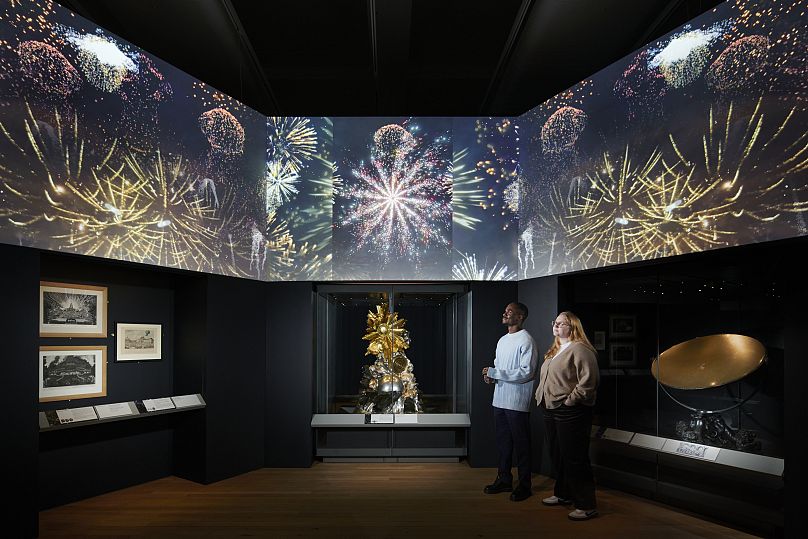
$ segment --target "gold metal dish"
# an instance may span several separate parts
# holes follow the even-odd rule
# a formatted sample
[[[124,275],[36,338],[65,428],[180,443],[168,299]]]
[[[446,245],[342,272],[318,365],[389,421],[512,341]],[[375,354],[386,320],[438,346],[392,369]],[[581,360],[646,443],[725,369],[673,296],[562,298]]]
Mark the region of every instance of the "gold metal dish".
[[[702,389],[721,386],[741,379],[753,372],[764,363],[767,357],[765,347],[757,340],[751,337],[735,334],[719,334],[695,338],[675,345],[664,351],[653,362],[651,368],[653,376],[661,383],[666,386],[678,389]]]

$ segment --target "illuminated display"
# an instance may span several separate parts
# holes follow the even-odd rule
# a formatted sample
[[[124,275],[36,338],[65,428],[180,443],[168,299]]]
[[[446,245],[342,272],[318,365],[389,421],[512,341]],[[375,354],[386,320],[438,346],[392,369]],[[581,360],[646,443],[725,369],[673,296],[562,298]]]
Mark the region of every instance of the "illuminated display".
[[[522,153],[524,180],[521,185],[518,251],[519,279],[808,234],[808,199],[808,136],[806,110],[808,32],[804,23],[806,1],[754,2],[740,0],[726,3],[526,113],[520,120],[527,144]]]
[[[805,0],[774,2],[738,0],[722,5],[516,118],[373,118],[266,117],[48,0],[5,2],[0,15],[0,241],[11,244],[261,280],[512,280],[808,234],[808,144]]]

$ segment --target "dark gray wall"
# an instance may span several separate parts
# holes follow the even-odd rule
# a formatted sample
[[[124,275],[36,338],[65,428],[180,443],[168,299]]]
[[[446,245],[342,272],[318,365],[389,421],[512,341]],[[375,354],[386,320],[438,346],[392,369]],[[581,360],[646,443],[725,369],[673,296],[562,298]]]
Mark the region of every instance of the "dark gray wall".
[[[173,386],[173,344],[174,296],[168,274],[149,270],[141,266],[110,264],[90,258],[42,252],[40,258],[41,280],[107,286],[107,338],[37,338],[39,345],[103,345],[107,347],[107,393],[106,397],[39,403],[39,410],[47,410],[122,402],[171,395]],[[172,471],[172,435],[170,422],[156,417],[118,424],[100,425],[57,431],[47,431],[40,434],[38,471],[39,507],[45,509],[170,475]],[[116,362],[116,323],[156,323],[162,326],[162,361]],[[37,293],[38,282],[33,290]]]
[[[266,379],[266,424],[265,465],[269,467],[309,467],[313,461],[314,449],[311,419],[314,408],[314,309],[312,284],[306,282],[268,283],[265,308],[267,329]]]
[[[808,405],[806,405],[805,388],[808,377],[808,329],[805,322],[808,303],[808,291],[806,287],[804,270],[796,264],[788,278],[788,302],[783,314],[789,322],[785,335],[785,445],[784,495],[785,505],[785,535],[790,538],[799,539],[806,537],[807,525],[803,514],[805,486],[808,482],[808,465],[805,457],[806,431],[808,424]]]
[[[525,327],[533,337],[537,344],[539,356],[538,372],[545,352],[549,349],[553,341],[551,323],[559,313],[559,293],[557,276],[550,276],[522,281],[518,282],[518,300],[528,306],[529,316],[525,323]],[[532,427],[532,464],[534,472],[549,475],[551,471],[551,465],[548,452],[545,446],[544,426],[540,410],[532,405],[530,418]]]
[[[206,482],[217,481],[263,467],[264,463],[264,413],[266,362],[265,283],[210,275],[208,279],[207,306],[207,343],[205,376],[206,420]]]
[[[497,467],[497,456],[495,442],[493,412],[491,404],[493,393],[493,385],[485,384],[482,380],[481,370],[487,366],[493,366],[497,341],[507,330],[502,324],[502,313],[510,302],[517,301],[517,282],[471,282],[472,321],[471,403],[468,456],[469,464],[473,467]]]
[[[3,477],[4,489],[10,496],[2,503],[3,535],[9,537],[31,537],[37,533],[37,455],[38,451],[37,392],[38,367],[36,362],[38,330],[37,320],[38,310],[39,253],[33,250],[0,245],[0,280],[3,284],[3,306],[5,314],[0,329],[0,340],[3,344],[3,375],[0,384],[0,408],[4,412],[3,431]]]

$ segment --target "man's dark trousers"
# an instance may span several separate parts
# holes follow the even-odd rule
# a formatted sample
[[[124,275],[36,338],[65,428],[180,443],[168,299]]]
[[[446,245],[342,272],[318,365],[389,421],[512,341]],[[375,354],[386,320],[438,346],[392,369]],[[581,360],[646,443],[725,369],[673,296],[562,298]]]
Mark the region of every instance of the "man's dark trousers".
[[[511,471],[514,452],[516,456],[519,484],[521,486],[530,489],[532,484],[531,477],[530,427],[529,418],[529,412],[524,412],[494,407],[495,426],[498,455],[498,480],[505,483],[512,483],[513,479]]]

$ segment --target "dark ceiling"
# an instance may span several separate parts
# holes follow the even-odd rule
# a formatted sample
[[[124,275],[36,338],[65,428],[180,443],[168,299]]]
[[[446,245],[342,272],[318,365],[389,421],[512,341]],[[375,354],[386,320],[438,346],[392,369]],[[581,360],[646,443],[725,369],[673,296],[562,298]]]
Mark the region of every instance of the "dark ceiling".
[[[714,0],[158,0],[58,0],[61,4],[266,115],[337,116],[503,116],[520,114],[720,3]]]

